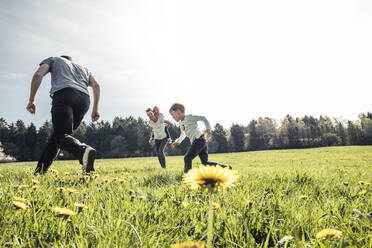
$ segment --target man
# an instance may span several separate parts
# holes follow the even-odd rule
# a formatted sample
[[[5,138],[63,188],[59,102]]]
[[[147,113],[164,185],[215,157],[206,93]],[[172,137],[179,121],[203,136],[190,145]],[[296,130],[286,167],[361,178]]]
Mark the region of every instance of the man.
[[[89,71],[84,67],[72,62],[72,58],[66,55],[58,57],[51,57],[42,61],[38,70],[34,73],[31,84],[29,103],[26,108],[31,114],[36,114],[35,96],[43,78],[47,73],[51,72],[51,86],[50,95],[52,99],[52,109],[51,109],[53,128],[53,133],[49,139],[38,162],[35,174],[41,173],[42,174],[46,173],[49,168],[58,155],[60,149],[66,150],[78,158],[84,172],[88,173],[94,171],[94,162],[96,155],[96,150],[71,136],[74,130],[78,128],[84,116],[89,108],[90,102],[88,86],[92,87],[94,103],[91,117],[93,122],[98,120],[100,116],[98,111],[98,107],[100,98],[100,87],[98,83]]]
[[[214,166],[218,165],[224,168],[226,167],[232,170],[232,166],[219,163],[208,160],[208,150],[207,139],[209,140],[212,135],[211,131],[211,127],[208,120],[204,116],[186,115],[184,105],[178,103],[174,103],[171,107],[169,111],[172,117],[178,124],[181,130],[181,134],[179,138],[174,141],[171,145],[172,149],[174,149],[187,137],[190,139],[191,145],[186,154],[184,158],[184,172],[187,173],[192,167],[192,160],[197,156],[199,156],[202,164],[205,165]],[[199,127],[198,122],[202,121],[207,129],[203,132]]]
[[[155,141],[155,145],[156,151],[160,165],[164,170],[166,167],[166,161],[164,151],[170,137],[166,131],[166,127],[171,125],[170,121],[164,119],[164,116],[160,116],[158,117],[156,116],[151,108],[146,109],[146,113],[149,119],[149,124],[152,129],[152,134],[150,140],[150,142],[153,138]]]

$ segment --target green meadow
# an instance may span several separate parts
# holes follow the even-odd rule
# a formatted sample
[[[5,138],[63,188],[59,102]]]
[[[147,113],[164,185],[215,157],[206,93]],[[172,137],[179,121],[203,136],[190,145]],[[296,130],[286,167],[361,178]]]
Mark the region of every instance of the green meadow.
[[[167,157],[167,170],[161,169],[156,158],[108,159],[96,161],[97,178],[82,178],[80,166],[77,161],[58,161],[53,164],[50,171],[45,176],[33,176],[35,162],[0,164],[0,247],[168,247],[172,244],[188,241],[206,241],[207,228],[208,196],[204,192],[190,190],[182,181],[183,157]],[[217,193],[214,200],[219,206],[214,210],[214,247],[372,247],[372,184],[372,146],[358,147],[354,146],[293,150],[283,150],[220,154],[211,154],[209,159],[231,164],[240,176],[236,186]],[[334,240],[317,239],[316,234],[324,228],[332,228],[342,232],[342,236]],[[52,211],[56,206],[71,209],[76,214],[71,216],[61,216]],[[14,197],[21,197],[25,199],[26,210],[14,206]],[[80,209],[73,204],[84,203],[88,208]],[[197,167],[201,165],[198,157],[192,166]]]

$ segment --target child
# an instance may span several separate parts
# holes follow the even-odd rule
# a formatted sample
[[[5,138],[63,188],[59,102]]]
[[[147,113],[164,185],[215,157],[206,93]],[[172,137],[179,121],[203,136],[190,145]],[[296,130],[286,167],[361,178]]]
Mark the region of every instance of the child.
[[[171,125],[171,122],[164,120],[164,117],[156,117],[152,109],[148,108],[146,111],[146,113],[150,120],[149,119],[149,124],[152,128],[153,132],[152,136],[150,140],[155,139],[155,143],[156,151],[158,158],[160,164],[162,168],[166,169],[166,163],[164,151],[165,147],[168,142],[168,140],[170,137],[165,131],[164,125]]]
[[[209,140],[211,137],[211,127],[207,119],[203,116],[185,115],[185,109],[184,105],[178,103],[174,103],[171,107],[169,111],[174,120],[179,124],[181,131],[180,137],[173,142],[171,146],[173,150],[177,146],[187,137],[190,139],[191,145],[186,154],[184,158],[184,172],[187,173],[192,167],[192,161],[195,157],[199,155],[202,164],[214,166],[218,165],[222,167],[227,167],[231,169],[233,168],[229,165],[220,164],[216,162],[208,161],[208,152],[207,139]],[[198,126],[199,121],[204,122],[206,129],[203,133]]]

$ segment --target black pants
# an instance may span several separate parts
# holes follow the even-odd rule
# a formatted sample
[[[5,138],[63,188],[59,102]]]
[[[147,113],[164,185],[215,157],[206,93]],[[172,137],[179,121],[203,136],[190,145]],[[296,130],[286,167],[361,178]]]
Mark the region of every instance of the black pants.
[[[166,168],[166,161],[164,152],[166,145],[168,142],[168,137],[165,138],[160,140],[158,139],[155,140],[155,145],[156,151],[158,158],[160,164],[162,168]]]
[[[223,165],[216,162],[210,161],[208,161],[208,148],[206,140],[203,134],[200,138],[194,140],[187,152],[184,158],[184,172],[187,173],[192,167],[192,160],[197,156],[199,156],[202,164],[205,165],[213,165],[211,166],[219,165]]]
[[[81,161],[86,145],[81,143],[80,141],[71,136],[74,130],[78,128],[84,116],[89,109],[90,99],[88,95],[72,88],[66,88],[56,92],[53,96],[51,114],[52,114],[53,132],[47,143],[39,160],[35,173],[45,173],[56,158],[60,149],[68,151]]]

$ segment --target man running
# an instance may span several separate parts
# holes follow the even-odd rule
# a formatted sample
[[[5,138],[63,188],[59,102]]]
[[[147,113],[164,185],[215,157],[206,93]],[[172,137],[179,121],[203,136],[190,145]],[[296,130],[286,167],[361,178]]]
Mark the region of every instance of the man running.
[[[46,173],[49,168],[58,155],[60,149],[66,150],[78,158],[84,172],[88,173],[94,171],[94,162],[96,155],[96,150],[89,146],[72,137],[72,132],[78,128],[84,116],[89,109],[90,101],[88,86],[92,87],[94,103],[91,117],[93,122],[100,118],[98,108],[100,97],[100,86],[88,69],[73,62],[71,57],[63,55],[59,57],[51,57],[42,61],[38,69],[34,74],[31,83],[30,95],[29,102],[26,108],[31,114],[36,114],[35,96],[43,78],[49,71],[51,74],[51,86],[50,95],[52,99],[52,107],[51,111],[53,127],[53,132],[46,145],[36,167],[35,174],[41,173],[42,174]]]

